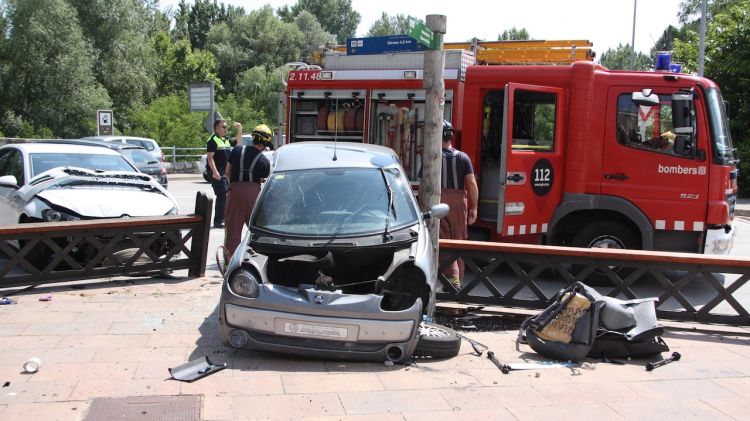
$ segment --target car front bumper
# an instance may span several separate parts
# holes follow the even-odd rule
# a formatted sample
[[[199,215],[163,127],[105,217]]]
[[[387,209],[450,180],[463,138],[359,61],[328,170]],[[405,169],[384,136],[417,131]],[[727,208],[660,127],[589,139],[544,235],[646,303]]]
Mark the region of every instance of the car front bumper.
[[[706,232],[706,238],[704,248],[704,254],[721,255],[727,255],[731,252],[736,231],[735,227],[732,225],[729,231],[724,228],[708,229]]]
[[[222,300],[221,334],[225,343],[237,347],[316,357],[373,361],[401,361],[411,356],[418,340],[418,327],[422,311],[422,302],[418,299],[411,308],[401,311],[384,311],[379,309],[381,297],[376,295],[349,295],[325,291],[305,290],[299,291],[300,297],[291,304],[287,299],[298,290],[263,284],[261,288],[260,299],[240,299],[232,294],[230,301]],[[303,298],[312,293],[312,302]]]

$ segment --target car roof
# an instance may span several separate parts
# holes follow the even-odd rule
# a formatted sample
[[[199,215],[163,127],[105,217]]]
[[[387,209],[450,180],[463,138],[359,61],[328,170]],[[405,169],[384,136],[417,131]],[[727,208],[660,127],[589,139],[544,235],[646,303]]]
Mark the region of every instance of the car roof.
[[[274,151],[274,171],[288,171],[327,168],[380,168],[395,165],[399,163],[397,156],[392,149],[377,145],[347,142],[299,142],[284,145]]]
[[[16,148],[26,153],[78,153],[91,154],[114,155],[121,156],[119,153],[111,149],[98,146],[93,146],[73,144],[68,144],[56,142],[33,142],[31,143],[19,143],[9,144],[2,147],[3,148],[11,147]]]
[[[92,146],[111,149],[120,151],[121,150],[125,150],[138,149],[146,151],[144,147],[136,145],[120,143],[103,142],[95,140],[89,139],[55,139],[53,140],[32,141],[32,143],[61,144],[68,144],[88,146]]]
[[[89,136],[82,138],[85,139],[96,140],[107,141],[111,140],[130,139],[138,140],[151,141],[158,144],[155,139],[135,136],[125,135],[105,135],[101,136]]]

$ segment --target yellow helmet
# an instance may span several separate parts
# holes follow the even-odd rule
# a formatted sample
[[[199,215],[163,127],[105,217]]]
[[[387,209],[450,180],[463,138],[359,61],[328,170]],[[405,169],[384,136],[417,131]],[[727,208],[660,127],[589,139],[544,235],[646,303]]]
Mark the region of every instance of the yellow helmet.
[[[255,139],[259,142],[267,142],[271,140],[272,136],[272,132],[270,128],[265,124],[260,124],[253,129],[251,133],[254,139]]]

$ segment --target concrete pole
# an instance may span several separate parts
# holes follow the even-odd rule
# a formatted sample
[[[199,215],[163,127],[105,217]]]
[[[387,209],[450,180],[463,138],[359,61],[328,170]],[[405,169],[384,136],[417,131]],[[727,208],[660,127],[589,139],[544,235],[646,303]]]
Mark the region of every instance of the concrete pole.
[[[444,65],[443,36],[446,32],[447,19],[446,15],[426,15],[426,27],[433,31],[436,41],[436,50],[426,50],[424,54],[424,68],[423,83],[426,93],[423,161],[423,176],[420,183],[419,196],[420,205],[423,212],[427,211],[434,205],[440,203],[441,187],[440,183],[441,177],[442,132],[443,112],[445,99],[444,76]],[[427,224],[434,249],[435,261],[437,262],[439,227],[439,220],[430,219]]]
[[[705,42],[706,22],[706,16],[707,0],[702,0],[701,10],[700,31],[699,57],[698,60],[698,76],[703,77],[704,71]]]

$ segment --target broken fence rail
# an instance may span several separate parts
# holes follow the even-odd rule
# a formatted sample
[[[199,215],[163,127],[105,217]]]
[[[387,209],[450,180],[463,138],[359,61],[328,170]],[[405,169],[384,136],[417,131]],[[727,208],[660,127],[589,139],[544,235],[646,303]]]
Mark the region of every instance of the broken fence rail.
[[[460,257],[465,262],[466,272],[460,290],[454,289],[443,275],[439,276],[444,292],[438,294],[438,300],[448,300],[477,304],[538,309],[547,307],[560,289],[576,281],[588,284],[601,284],[603,277],[609,285],[595,287],[603,295],[627,299],[658,297],[657,317],[668,319],[743,326],[750,325],[750,283],[750,259],[741,257],[648,251],[593,249],[452,240],[440,240],[441,257],[439,266],[441,270]],[[596,277],[598,282],[591,281]]]
[[[213,199],[201,191],[196,196],[196,213],[191,215],[84,220],[56,223],[34,223],[0,227],[0,288],[133,275],[162,273],[174,270],[189,269],[188,277],[203,277],[205,272]],[[44,247],[52,252],[49,260],[35,265],[29,258],[37,247]],[[85,245],[92,250],[94,255],[82,262],[74,256],[76,250]],[[113,258],[114,253],[127,245],[133,254],[120,260]],[[155,253],[153,247],[160,242],[170,242],[170,247],[166,253]]]

